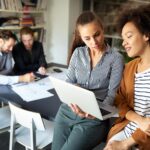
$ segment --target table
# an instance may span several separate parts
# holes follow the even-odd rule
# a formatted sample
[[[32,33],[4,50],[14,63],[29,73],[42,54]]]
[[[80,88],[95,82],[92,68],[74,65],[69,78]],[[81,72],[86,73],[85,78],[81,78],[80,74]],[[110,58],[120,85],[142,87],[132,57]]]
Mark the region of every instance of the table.
[[[53,120],[54,119],[56,114],[58,110],[60,105],[61,105],[61,102],[58,97],[54,89],[49,90],[49,92],[53,93],[54,95],[54,96],[47,98],[42,99],[30,102],[23,101],[21,97],[14,92],[11,88],[11,86],[7,85],[0,85],[0,101],[8,102],[8,101],[16,103],[20,105],[24,108],[28,110],[29,110],[33,111],[38,112],[40,113],[42,117]]]

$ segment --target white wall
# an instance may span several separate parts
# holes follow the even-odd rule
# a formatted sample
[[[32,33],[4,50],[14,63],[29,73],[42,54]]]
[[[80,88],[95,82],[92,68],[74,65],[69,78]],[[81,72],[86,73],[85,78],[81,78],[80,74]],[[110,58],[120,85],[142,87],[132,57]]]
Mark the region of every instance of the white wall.
[[[82,4],[82,0],[48,0],[47,11],[45,16],[46,24],[46,40],[45,50],[46,58],[48,63],[52,62],[62,64],[67,64],[68,51],[70,46],[70,42],[72,41],[72,35],[75,23],[75,22],[77,18],[81,12]]]

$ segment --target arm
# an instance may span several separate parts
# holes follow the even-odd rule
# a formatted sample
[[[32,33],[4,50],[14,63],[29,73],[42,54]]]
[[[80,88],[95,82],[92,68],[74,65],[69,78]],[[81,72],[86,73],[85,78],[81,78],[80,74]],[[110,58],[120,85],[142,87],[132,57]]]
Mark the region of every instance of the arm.
[[[39,47],[40,51],[40,55],[39,62],[39,66],[42,67],[47,68],[47,63],[45,57],[42,43],[41,42]]]
[[[78,55],[78,51],[76,49],[72,55],[69,65],[68,70],[67,68],[66,81],[72,83],[76,83],[77,81],[75,74],[76,66],[77,59]]]
[[[150,128],[147,126],[150,124],[150,120],[142,117],[136,113],[135,113],[133,108],[134,98],[134,74],[136,70],[137,66],[136,67],[135,63],[129,63],[131,64],[127,65],[124,71],[123,78],[122,78],[120,86],[117,92],[116,98],[115,100],[115,104],[119,109],[119,115],[121,120],[125,120],[126,119],[133,122],[137,123],[140,128],[137,128],[135,132],[132,134],[132,138],[134,139],[136,143],[140,144],[146,142],[148,138],[147,134],[143,131],[141,130]],[[145,121],[147,125],[145,127]],[[142,120],[147,119],[144,121]]]
[[[133,111],[131,110],[126,113],[126,118],[130,121],[135,122],[142,131],[149,136],[150,136],[150,117],[145,117],[141,116]]]
[[[104,149],[105,150],[126,150],[130,149],[130,147],[136,144],[135,140],[131,137],[130,137],[126,139],[121,141],[109,141]]]
[[[11,85],[17,83],[18,83],[19,79],[19,77],[17,76],[10,76],[0,75],[0,84],[3,85]]]
[[[4,55],[6,56],[4,56],[6,60],[5,61],[5,65],[4,69],[0,71],[0,74],[3,75],[9,75],[7,74],[11,73],[12,69],[12,54],[10,53],[6,54]]]
[[[29,82],[34,81],[35,76],[31,73],[29,73],[19,76],[10,76],[0,75],[0,84],[3,85],[10,85],[15,84],[21,82]]]
[[[104,100],[104,104],[105,103],[112,105],[113,104],[116,92],[119,85],[122,77],[122,73],[124,68],[124,60],[122,56],[123,55],[117,55],[117,56],[112,63],[110,76],[109,81],[109,85],[107,94]]]

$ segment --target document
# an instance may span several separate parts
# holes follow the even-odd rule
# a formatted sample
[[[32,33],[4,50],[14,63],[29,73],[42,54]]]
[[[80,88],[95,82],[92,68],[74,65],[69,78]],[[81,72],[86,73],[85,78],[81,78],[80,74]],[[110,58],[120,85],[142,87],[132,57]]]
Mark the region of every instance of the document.
[[[44,78],[40,80],[29,83],[21,83],[12,85],[12,90],[18,94],[24,101],[28,101],[27,102],[41,99],[53,96],[53,94],[47,91],[54,88],[53,87],[53,86],[49,78],[47,77],[45,78]]]
[[[37,100],[53,96],[53,94],[49,92],[38,87],[34,86],[34,88],[29,84],[25,84],[27,85],[16,86],[11,89],[18,94],[23,100],[28,102]]]

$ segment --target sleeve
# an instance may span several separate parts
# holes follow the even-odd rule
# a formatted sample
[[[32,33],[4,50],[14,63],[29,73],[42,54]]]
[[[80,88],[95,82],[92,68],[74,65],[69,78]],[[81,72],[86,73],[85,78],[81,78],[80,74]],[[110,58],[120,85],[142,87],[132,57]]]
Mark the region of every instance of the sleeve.
[[[6,60],[4,69],[1,71],[0,72],[1,75],[7,75],[11,73],[12,71],[12,55],[13,54],[10,53],[6,54]]]
[[[0,75],[0,84],[3,85],[11,85],[17,83],[18,83],[19,79],[19,76],[10,76]]]
[[[133,110],[133,108],[132,108],[128,105],[129,101],[128,103],[129,100],[127,99],[126,88],[125,84],[126,78],[125,78],[126,76],[127,70],[126,73],[125,72],[121,81],[121,83],[116,95],[115,104],[119,110],[119,115],[121,120],[124,120],[125,118],[126,113],[130,110]],[[143,131],[138,128],[132,135],[132,136],[137,143],[141,145],[142,144],[148,140],[149,140],[149,138]]]
[[[125,118],[126,113],[133,108],[129,107],[127,98],[126,94],[127,96],[126,92],[125,81],[124,75],[125,76],[123,73],[123,77],[121,81],[120,86],[116,94],[115,101],[115,103],[114,103],[116,107],[117,107],[119,111],[119,115],[122,119]]]
[[[70,61],[69,66],[67,70],[66,77],[66,81],[72,83],[76,83],[77,82],[75,73],[76,69],[77,60],[78,56],[78,51],[79,50],[75,49],[74,53],[73,53]]]
[[[115,96],[121,80],[124,67],[124,59],[122,55],[120,53],[116,58],[115,57],[111,67],[111,71],[110,75],[109,84],[107,95],[104,100],[104,103],[111,105],[113,105]]]
[[[47,68],[47,63],[45,57],[42,43],[40,43],[40,54],[39,63],[40,67],[44,67]]]

